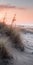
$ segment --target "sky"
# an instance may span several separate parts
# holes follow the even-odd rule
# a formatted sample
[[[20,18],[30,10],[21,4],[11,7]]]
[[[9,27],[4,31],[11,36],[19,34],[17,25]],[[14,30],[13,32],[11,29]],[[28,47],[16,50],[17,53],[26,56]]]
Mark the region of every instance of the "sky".
[[[6,5],[5,4],[14,6],[21,7],[33,7],[33,0],[0,0],[0,4]]]
[[[19,24],[20,25],[20,24],[27,24],[27,25],[30,24],[30,25],[33,24],[33,0],[0,0],[0,5],[11,5],[11,6],[21,7],[21,9],[18,8],[13,8],[13,9],[11,8],[12,9],[8,8],[8,9],[2,9],[2,8],[0,8],[0,19],[2,21],[3,16],[5,15],[5,10],[7,12],[7,15],[6,15],[6,21],[8,21],[8,23],[11,23],[9,21],[12,21],[12,18],[13,18],[14,14],[16,14],[16,21],[15,20],[16,24]],[[22,8],[25,8],[25,9],[22,9]],[[25,7],[26,7],[26,8]]]

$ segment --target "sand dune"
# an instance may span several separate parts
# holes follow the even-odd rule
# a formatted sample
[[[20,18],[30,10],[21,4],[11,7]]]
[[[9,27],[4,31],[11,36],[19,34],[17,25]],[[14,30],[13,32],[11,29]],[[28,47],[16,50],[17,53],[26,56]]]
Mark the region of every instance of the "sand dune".
[[[22,42],[22,38],[23,39],[24,49],[23,53],[20,49],[16,49],[18,48],[12,46],[12,42],[13,44],[12,40],[10,41],[9,35],[10,37],[10,33],[9,31],[7,36],[6,34],[8,33],[5,34],[6,30],[5,32],[5,28],[7,31],[9,30],[6,26],[3,30],[3,28],[2,26],[4,26],[2,25],[0,25],[0,45],[1,43],[5,45],[5,49],[3,45],[3,47],[1,45],[0,49],[1,50],[3,50],[4,53],[5,53],[4,48],[7,52],[6,51],[7,54],[6,55],[4,54],[5,55],[5,59],[4,57],[2,53],[0,55],[1,55],[3,56],[0,56],[0,65],[6,65],[4,64],[9,65],[33,65],[33,33],[29,33],[29,32],[24,33],[20,31],[19,32],[20,38]],[[1,46],[3,48],[1,49]],[[1,26],[2,27],[2,28],[1,30]],[[22,37],[22,35],[23,35],[23,36]],[[1,51],[0,52],[3,52]],[[8,56],[8,57],[7,58],[7,56]]]

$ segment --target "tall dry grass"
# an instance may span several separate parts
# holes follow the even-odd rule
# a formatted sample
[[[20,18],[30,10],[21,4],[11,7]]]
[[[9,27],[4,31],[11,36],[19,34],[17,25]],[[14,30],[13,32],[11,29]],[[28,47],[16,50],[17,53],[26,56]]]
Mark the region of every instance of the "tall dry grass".
[[[20,36],[17,30],[13,28],[12,27],[10,28],[10,27],[2,23],[0,23],[0,58],[2,58],[4,60],[4,59],[9,59],[10,60],[10,58],[13,59],[13,57],[11,53],[11,56],[10,56],[10,52],[8,52],[8,49],[10,48],[8,47],[8,43],[9,45],[9,46],[12,40],[12,46],[13,48],[20,49],[21,51],[24,51],[24,45],[23,45],[23,42],[21,41]],[[8,60],[5,62],[6,64],[8,63]],[[11,60],[11,64],[14,64],[12,63],[13,60]],[[8,42],[8,40],[10,41],[10,43]],[[7,49],[7,47],[9,48]],[[9,36],[9,39],[8,39]],[[12,53],[12,51],[11,52]],[[5,38],[4,37],[5,37]],[[4,39],[3,38],[4,38]],[[8,40],[7,40],[8,39]],[[6,46],[7,46],[7,47]],[[6,63],[7,62],[7,63]],[[0,63],[1,64],[1,63]],[[4,65],[4,64],[3,65]]]
[[[13,28],[9,28],[9,27],[2,23],[0,23],[0,31],[4,36],[4,34],[9,37],[10,37],[10,39],[16,48],[20,48],[20,50],[24,51],[24,47],[23,43],[20,38],[20,36],[17,30]]]

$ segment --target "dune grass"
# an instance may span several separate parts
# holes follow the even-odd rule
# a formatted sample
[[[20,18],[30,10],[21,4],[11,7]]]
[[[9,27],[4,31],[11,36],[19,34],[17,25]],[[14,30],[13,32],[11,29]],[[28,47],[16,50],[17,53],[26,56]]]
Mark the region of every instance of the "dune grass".
[[[24,51],[24,47],[23,42],[21,42],[20,36],[17,30],[13,28],[9,28],[9,27],[2,23],[0,23],[0,32],[4,35],[5,33],[5,35],[10,37],[10,39],[12,42],[15,48],[18,48],[22,51]]]
[[[8,53],[5,47],[3,42],[1,42],[0,45],[0,54],[1,58],[9,58]]]
[[[10,44],[12,40],[12,46],[17,49],[21,49],[19,50],[24,51],[24,47],[23,42],[21,42],[20,36],[17,30],[4,24],[2,23],[0,23],[0,58],[2,59],[3,63],[6,63],[4,64],[1,64],[0,62],[0,65],[4,65],[7,64],[6,65],[10,62],[7,61],[10,60],[11,58],[11,65],[13,64],[13,59],[14,61],[13,55],[11,53],[11,56],[9,55],[10,53],[9,54],[7,47],[6,49],[6,44],[8,44],[8,41],[5,40],[9,37]],[[6,38],[4,40],[3,37],[6,36]],[[6,41],[6,42],[5,43],[5,41]],[[12,50],[11,52],[12,53]],[[5,61],[5,59],[6,59],[6,60]],[[7,59],[8,59],[8,60],[7,60]]]

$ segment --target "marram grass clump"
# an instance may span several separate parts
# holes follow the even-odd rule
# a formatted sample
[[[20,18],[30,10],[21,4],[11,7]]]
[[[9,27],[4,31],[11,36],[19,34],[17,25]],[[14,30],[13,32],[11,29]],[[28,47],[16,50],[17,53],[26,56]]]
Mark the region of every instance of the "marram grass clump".
[[[8,53],[4,45],[3,41],[1,42],[0,43],[0,57],[3,58],[9,58]]]
[[[14,29],[13,27],[9,27],[4,24],[3,26],[3,22],[2,25],[0,27],[0,31],[4,36],[4,34],[11,39],[9,40],[12,41],[12,45],[13,44],[15,48],[18,48],[22,51],[24,51],[24,46],[23,41],[21,41],[19,33],[16,29],[17,28]]]
[[[14,62],[13,63],[14,59],[12,54],[10,54],[11,50],[10,52],[8,51],[12,48],[9,47],[9,43],[7,42],[9,42],[7,37],[3,36],[1,36],[0,39],[0,65],[7,65],[11,64],[12,65]]]
[[[21,51],[24,51],[24,46],[23,43],[20,38],[19,31],[16,30],[16,28],[15,29],[11,27],[8,26],[2,23],[0,23],[0,60],[2,60],[0,61],[0,65],[13,65],[14,64],[14,60],[16,59],[14,57],[12,52],[12,48],[14,48],[15,51],[15,48],[18,50],[19,48]],[[11,46],[12,45],[12,46]],[[2,62],[1,62],[2,61]]]
[[[10,39],[12,39],[12,41],[14,44],[15,48],[19,48],[21,51],[24,51],[24,47],[23,42],[22,42],[18,31],[14,29],[11,29],[11,32]]]

